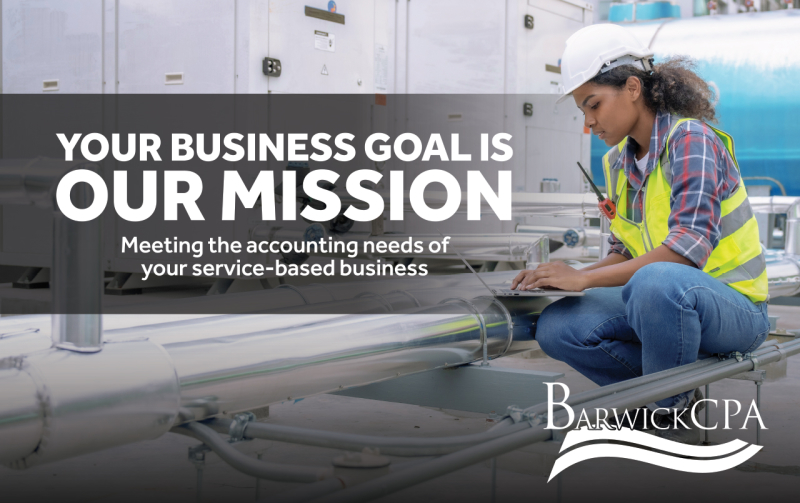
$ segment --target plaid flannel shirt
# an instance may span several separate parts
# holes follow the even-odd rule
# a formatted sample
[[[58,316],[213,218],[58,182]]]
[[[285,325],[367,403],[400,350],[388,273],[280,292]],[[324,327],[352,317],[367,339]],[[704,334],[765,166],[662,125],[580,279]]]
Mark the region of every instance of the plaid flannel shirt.
[[[692,120],[683,123],[678,127],[669,142],[669,158],[673,174],[670,199],[671,211],[668,221],[669,233],[662,244],[691,261],[701,270],[720,238],[721,201],[729,197],[738,187],[739,173],[723,144],[713,131],[703,121]],[[640,190],[646,178],[655,168],[673,124],[679,118],[665,112],[659,112],[656,116],[651,136],[646,170],[643,178],[635,166],[635,152],[638,144],[629,136],[626,147],[612,169],[623,169],[628,181],[628,207],[617,211],[626,211],[626,217],[636,222],[641,222],[642,203]],[[612,234],[609,239],[611,248],[609,253],[619,253],[631,260],[632,256],[621,241]]]

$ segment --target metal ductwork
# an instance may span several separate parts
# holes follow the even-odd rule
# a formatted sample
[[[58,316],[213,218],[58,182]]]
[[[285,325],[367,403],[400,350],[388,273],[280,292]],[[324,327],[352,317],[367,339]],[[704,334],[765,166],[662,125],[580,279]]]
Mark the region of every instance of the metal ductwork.
[[[534,320],[551,299],[542,298],[500,302],[489,296],[464,299],[464,292],[479,293],[483,287],[473,275],[460,275],[425,278],[425,289],[413,280],[366,282],[347,290],[333,286],[290,287],[227,296],[244,311],[264,313],[241,315],[157,315],[145,324],[141,316],[120,314],[104,315],[104,350],[96,354],[57,350],[51,344],[49,316],[25,316],[3,322],[0,339],[0,391],[0,462],[16,467],[24,467],[136,441],[155,438],[181,422],[257,408],[275,403],[424,371],[485,360],[531,348]],[[791,253],[768,253],[768,271],[772,296],[795,294],[800,288],[800,266]],[[516,271],[481,274],[492,286],[509,282]],[[354,315],[314,314],[321,302]],[[197,302],[220,302],[218,297]],[[267,314],[271,311],[302,316]]]
[[[5,358],[0,363],[0,462],[14,468],[21,468],[137,441],[156,438],[167,432],[174,424],[179,409],[179,382],[169,355],[158,345],[145,340],[106,345],[104,350],[96,354],[63,351],[53,348],[20,357]]]
[[[473,275],[463,275],[452,287],[360,297],[350,301],[375,314],[286,316],[280,315],[232,315],[207,317],[105,331],[104,351],[93,355],[48,349],[0,360],[0,462],[13,467],[25,467],[141,440],[156,438],[180,422],[257,408],[274,403],[332,391],[429,370],[475,362],[529,349],[536,315],[551,301],[541,297],[530,303],[508,302],[508,308],[492,297],[458,298],[466,291],[477,291]],[[35,339],[43,335],[29,331],[20,337]],[[47,317],[30,317],[27,321],[44,321]],[[313,308],[297,306],[296,314]],[[514,271],[503,273],[509,280]]]
[[[53,262],[51,271],[52,317],[52,329],[53,345],[58,348],[81,352],[98,352],[102,347],[102,331],[101,312],[103,283],[101,234],[102,226],[101,219],[97,218],[89,222],[77,222],[65,217],[57,208],[55,193],[59,182],[68,172],[79,169],[98,171],[97,165],[81,161],[69,162],[39,157],[31,160],[0,160],[0,204],[32,205],[53,210]],[[73,202],[87,206],[94,196],[86,184],[78,184],[73,191]],[[80,291],[82,295],[74,295],[73,291]]]

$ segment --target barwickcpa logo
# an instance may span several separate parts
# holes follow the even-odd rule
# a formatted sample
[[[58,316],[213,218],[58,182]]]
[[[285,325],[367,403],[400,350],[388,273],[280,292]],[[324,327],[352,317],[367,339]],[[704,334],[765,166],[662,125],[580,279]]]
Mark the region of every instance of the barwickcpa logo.
[[[720,472],[733,468],[745,462],[761,450],[762,446],[750,444],[738,439],[719,445],[700,446],[683,444],[622,426],[620,416],[633,421],[641,410],[636,410],[632,413],[610,409],[596,409],[596,421],[592,423],[586,409],[582,410],[577,420],[577,428],[567,432],[549,478],[548,482],[568,468],[585,460],[601,458],[622,458],[646,463],[678,471],[702,474]],[[561,430],[571,427],[575,419],[575,412],[566,402],[569,395],[569,388],[562,383],[545,383],[548,388],[548,412],[546,429]],[[718,400],[703,399],[684,414],[673,411],[670,421],[674,427],[687,426],[689,421],[697,428],[703,430],[716,430],[720,423],[708,426],[697,423],[695,409],[700,403],[717,406]],[[721,400],[724,404],[724,425],[721,429],[730,430],[730,419],[742,411],[741,403],[736,400]],[[754,400],[749,408],[741,429],[746,429],[748,420],[754,419],[766,430]],[[566,410],[568,421],[559,425],[553,424],[554,406],[559,406]],[[553,385],[561,386],[566,393],[561,403],[553,400]],[[663,427],[651,425],[654,429],[667,429]],[[736,409],[731,415],[733,405]],[[597,443],[611,441],[616,443]]]

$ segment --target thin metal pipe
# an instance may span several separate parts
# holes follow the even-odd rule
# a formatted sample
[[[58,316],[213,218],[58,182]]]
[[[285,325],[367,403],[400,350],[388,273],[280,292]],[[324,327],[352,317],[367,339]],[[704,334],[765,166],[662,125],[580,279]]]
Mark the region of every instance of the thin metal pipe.
[[[331,432],[296,427],[255,422],[247,423],[243,433],[246,438],[253,438],[360,452],[366,447],[379,449],[381,454],[396,456],[429,456],[446,454],[520,430],[528,428],[528,423],[514,423],[508,418],[502,421],[508,428],[490,430],[477,434],[431,438],[397,437],[387,437]],[[228,419],[213,419],[205,424],[219,432],[228,432],[232,421]]]
[[[757,392],[756,395],[756,404],[758,409],[760,410],[761,394],[761,387],[762,383],[760,381],[756,383]],[[757,439],[756,444],[761,446],[761,425],[760,420],[756,423],[757,433]]]
[[[218,434],[207,426],[196,422],[192,422],[177,427],[173,431],[184,433],[204,443],[216,453],[223,460],[237,470],[245,474],[262,479],[285,482],[311,483],[333,477],[333,470],[329,468],[313,468],[305,466],[261,462],[243,454],[234,448]]]
[[[710,422],[709,415],[710,407],[705,407],[705,418],[704,427],[708,427]],[[710,400],[710,384],[705,384],[705,398]],[[709,445],[709,436],[708,429],[704,429],[704,444]]]
[[[665,384],[680,380],[690,383],[683,391],[698,387],[690,385],[698,377],[708,376],[738,362],[734,359],[720,360],[709,358],[701,362],[712,362],[708,365],[687,369],[688,365],[676,368],[688,370],[684,372],[674,372],[665,378],[644,380],[643,377],[651,377],[653,374],[623,382],[630,383],[634,381],[635,386],[630,386],[623,390],[588,400],[581,400],[579,404],[582,408],[600,407],[604,399],[610,397],[611,399],[633,395],[639,396],[658,392]],[[761,362],[764,356],[776,351],[778,344],[770,344],[751,354]],[[656,398],[638,405],[636,407],[671,396],[672,394]],[[566,410],[561,410],[554,415],[562,419],[567,414]]]
[[[533,443],[550,439],[553,434],[540,425],[516,433],[501,437],[495,440],[467,448],[463,450],[424,462],[399,472],[390,474],[312,501],[319,503],[351,503],[369,501],[400,490],[438,477],[520,448]]]
[[[597,388],[575,395],[569,396],[565,403],[571,406],[579,405],[613,394],[620,393],[633,388],[639,389],[656,384],[675,375],[691,375],[705,371],[706,368],[719,362],[714,356],[693,363],[642,376],[636,378]],[[531,416],[546,413],[548,404],[542,403],[530,407],[524,410],[524,414]],[[770,347],[778,345],[776,341],[768,341],[752,353],[757,356],[767,351]]]
[[[698,372],[718,362],[715,358],[709,358],[686,365],[651,374],[601,387],[568,397],[566,403],[571,406],[575,406],[613,394],[622,392],[629,389],[656,383],[672,376],[689,372]],[[547,403],[540,403],[525,409],[524,413],[529,416],[544,414],[547,410]]]
[[[313,501],[317,503],[356,503],[375,499],[474,464],[512,451],[529,444],[550,439],[553,433],[540,424],[530,429],[515,433],[416,465],[402,472],[394,473],[349,489],[344,490]],[[621,409],[637,407],[713,381],[728,377],[753,368],[753,361],[748,359],[741,362],[730,360],[718,362],[717,368],[698,376],[683,379],[678,375],[666,380],[658,392],[649,391],[643,394],[632,392],[611,395],[607,400],[592,404],[607,409],[615,407]],[[759,358],[760,364],[766,364],[800,352],[800,340],[772,348]],[[584,407],[590,420],[596,419],[598,412]]]
[[[673,396],[679,393],[744,372],[752,370],[754,366],[754,360],[750,358],[739,361],[733,357],[725,360],[719,361],[709,368],[701,371],[675,375],[661,382],[634,388],[602,398],[580,404],[584,410],[596,408],[612,408],[616,407],[620,410],[629,403],[633,402],[633,407],[637,407]],[[763,351],[752,354],[760,366],[775,362],[800,352],[800,339],[784,344],[766,347]],[[556,414],[560,419],[568,414],[565,410]],[[608,402],[604,402],[604,398],[608,398]]]

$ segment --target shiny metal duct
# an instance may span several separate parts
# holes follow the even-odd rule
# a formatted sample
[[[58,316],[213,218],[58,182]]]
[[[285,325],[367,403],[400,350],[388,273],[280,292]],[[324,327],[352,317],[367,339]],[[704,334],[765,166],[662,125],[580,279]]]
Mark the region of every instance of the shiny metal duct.
[[[780,251],[771,250],[767,250],[765,254],[767,270],[770,298],[786,296],[792,296],[800,292],[800,257]]]
[[[409,292],[352,300],[359,303],[373,302],[374,309],[388,314],[352,315],[237,315],[208,317],[109,332],[103,352],[93,355],[47,349],[23,356],[3,359],[0,365],[0,463],[22,467],[158,436],[179,422],[256,408],[278,402],[365,384],[432,369],[460,365],[530,348],[527,344],[513,346],[515,332],[525,342],[531,341],[534,316],[549,302],[547,298],[536,299],[535,306],[507,308],[492,296],[467,299],[451,297],[465,292],[465,287],[420,292],[419,299]],[[436,305],[393,314],[392,308],[437,301]]]
[[[291,318],[285,326],[264,329],[258,318],[246,317],[225,331],[229,336],[163,344],[173,360],[181,383],[181,406],[193,411],[196,418],[247,410],[277,402],[338,390],[431,369],[464,364],[482,359],[485,343],[489,359],[505,353],[512,340],[510,313],[493,298],[478,298],[470,301],[453,299],[444,304],[421,310],[411,316],[402,314],[338,316],[317,315]]]
[[[82,352],[98,352],[102,347],[102,330],[101,313],[103,280],[101,253],[101,219],[97,218],[90,222],[77,222],[67,218],[58,211],[55,196],[57,185],[66,173],[78,169],[98,170],[98,166],[82,161],[69,162],[43,158],[36,158],[31,160],[0,160],[0,204],[33,205],[54,210],[53,245],[51,276],[52,310],[52,329],[53,345],[58,348]],[[91,190],[83,183],[76,186],[77,203],[88,204],[92,199]]]
[[[0,462],[14,468],[21,468],[141,440],[157,438],[172,427],[179,411],[179,383],[169,357],[160,346],[145,340],[107,345],[102,352],[93,355],[52,348],[22,357],[0,359]]]
[[[373,310],[374,303],[386,304],[384,297],[412,292],[415,305],[391,304],[394,310],[435,305],[446,297],[471,296],[489,293],[473,274],[454,274],[418,278],[394,279],[390,282],[380,280],[349,283],[314,284],[301,286],[283,285],[275,289],[176,300],[138,307],[139,312],[155,313],[145,317],[138,314],[118,314],[109,309],[103,316],[104,338],[111,341],[128,340],[132,337],[147,336],[160,327],[172,326],[185,332],[205,319],[221,319],[218,313],[238,313],[252,315],[256,313],[353,313],[390,312],[391,309]],[[0,320],[0,358],[23,355],[51,347],[50,315],[23,315]],[[516,272],[512,271],[478,273],[491,287],[508,287]],[[349,304],[340,304],[354,299],[358,300]]]

